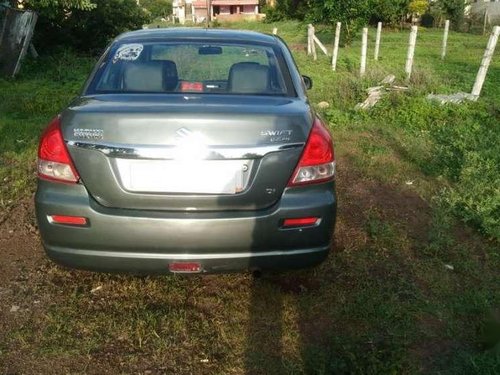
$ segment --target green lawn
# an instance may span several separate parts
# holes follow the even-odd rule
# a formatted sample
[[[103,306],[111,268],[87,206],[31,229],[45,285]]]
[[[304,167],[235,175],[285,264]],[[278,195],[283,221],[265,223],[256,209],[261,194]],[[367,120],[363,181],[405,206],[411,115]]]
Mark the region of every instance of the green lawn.
[[[395,74],[403,86],[408,31],[384,31],[380,62],[373,61],[374,30],[370,30],[370,46],[367,76],[358,78],[360,42],[341,48],[337,73],[331,71],[329,59],[319,51],[316,63],[305,54],[306,25],[290,22],[276,24],[244,23],[230,26],[270,32],[274,26],[289,44],[302,73],[312,77],[311,104],[327,101],[331,106],[320,112],[330,125],[335,141],[338,169],[339,212],[335,250],[324,264],[313,270],[266,276],[257,280],[248,275],[196,277],[138,277],[103,275],[64,270],[45,260],[34,270],[29,270],[30,280],[12,292],[18,299],[40,299],[42,307],[14,322],[11,329],[0,333],[0,362],[22,372],[83,372],[242,374],[402,374],[425,373],[452,374],[495,374],[500,372],[499,314],[500,162],[500,49],[496,53],[480,101],[442,107],[425,99],[428,93],[470,92],[488,37],[450,33],[448,59],[440,61],[441,31],[421,29],[418,38],[414,73],[408,93],[391,94],[369,112],[354,111],[355,104],[365,99],[365,89],[376,84],[388,74]],[[0,221],[34,190],[36,139],[47,122],[78,92],[95,59],[66,53],[26,63],[15,81],[0,80]],[[317,26],[318,36],[332,49],[332,27]],[[103,288],[93,293],[89,292],[98,285]]]

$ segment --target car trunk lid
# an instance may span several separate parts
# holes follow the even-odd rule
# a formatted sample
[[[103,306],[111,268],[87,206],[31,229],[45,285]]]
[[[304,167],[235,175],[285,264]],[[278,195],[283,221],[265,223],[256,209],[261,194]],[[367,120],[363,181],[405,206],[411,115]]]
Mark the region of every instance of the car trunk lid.
[[[240,96],[233,97],[214,95],[122,95],[81,96],[62,115],[63,135],[82,181],[95,200],[107,207],[136,209],[213,211],[220,210],[254,210],[271,206],[279,199],[297,163],[313,122],[309,106],[295,98]]]

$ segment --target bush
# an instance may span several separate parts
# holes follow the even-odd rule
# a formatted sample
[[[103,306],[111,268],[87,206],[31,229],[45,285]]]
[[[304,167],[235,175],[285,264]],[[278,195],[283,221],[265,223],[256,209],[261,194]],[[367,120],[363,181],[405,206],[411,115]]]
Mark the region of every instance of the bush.
[[[304,20],[306,14],[310,5],[304,1],[296,0],[281,0],[276,3],[275,7],[264,6],[263,9],[266,15],[266,22],[274,22],[283,20],[288,19],[293,19]]]
[[[395,25],[403,20],[408,15],[408,7],[410,0],[310,0],[306,1],[294,0],[284,0],[278,2],[275,8],[265,8],[267,22],[274,22],[286,19],[296,19],[313,23],[323,23],[329,25],[333,25],[337,22],[342,22],[345,32],[341,34],[346,38],[346,42],[350,42],[358,30],[370,23],[375,23],[381,21],[390,25]]]
[[[430,9],[430,13],[438,20],[443,21],[446,19],[450,19],[452,28],[457,30],[461,30],[464,26],[465,10],[466,2],[463,0],[441,0],[436,2],[431,3]]]
[[[387,25],[394,26],[398,24],[407,17],[409,0],[370,0],[370,22],[373,24],[380,21]]]
[[[282,10],[276,7],[277,8],[271,7],[267,7],[267,6],[263,8],[263,10],[266,15],[266,16],[264,20],[266,23],[271,23],[284,20],[290,17]]]
[[[95,6],[92,10],[82,9],[74,9],[68,10],[58,5],[51,5],[38,8],[39,18],[34,37],[34,43],[41,51],[59,46],[68,46],[83,51],[91,51],[104,48],[108,42],[122,32],[141,28],[144,24],[150,21],[149,13],[137,5],[136,0],[93,0]]]
[[[328,24],[333,25],[337,22],[342,22],[345,32],[346,42],[349,43],[352,39],[357,31],[368,24],[370,16],[370,0],[345,0],[341,1],[333,0],[310,0],[311,8],[306,17],[308,21]]]

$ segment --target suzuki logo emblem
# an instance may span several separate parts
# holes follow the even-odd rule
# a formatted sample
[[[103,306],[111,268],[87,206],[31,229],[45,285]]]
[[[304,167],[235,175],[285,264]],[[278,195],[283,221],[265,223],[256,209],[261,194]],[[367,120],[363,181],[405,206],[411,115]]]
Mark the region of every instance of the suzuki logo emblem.
[[[175,137],[178,139],[184,139],[190,137],[191,137],[195,134],[190,130],[184,127],[179,129],[176,132],[177,136]]]
[[[194,132],[184,127],[177,130],[175,140],[177,155],[176,159],[189,160],[197,160],[204,159],[207,155],[209,151],[207,144],[208,143],[203,134],[198,132]]]

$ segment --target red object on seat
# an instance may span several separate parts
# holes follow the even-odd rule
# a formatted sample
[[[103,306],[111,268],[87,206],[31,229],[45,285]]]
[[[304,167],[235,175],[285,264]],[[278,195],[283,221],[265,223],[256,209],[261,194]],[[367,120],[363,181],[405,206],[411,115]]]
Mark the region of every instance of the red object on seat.
[[[203,87],[204,89],[203,83],[199,82],[181,82],[181,91],[186,92],[203,92]]]

